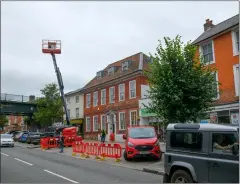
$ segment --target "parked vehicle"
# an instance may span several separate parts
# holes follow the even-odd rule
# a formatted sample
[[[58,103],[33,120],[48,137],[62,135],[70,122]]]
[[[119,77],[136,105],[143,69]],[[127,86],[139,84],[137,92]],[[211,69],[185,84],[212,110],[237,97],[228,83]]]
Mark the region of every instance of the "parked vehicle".
[[[23,132],[20,132],[13,137],[14,141],[19,141],[20,137],[22,136]]]
[[[40,138],[42,133],[30,133],[27,138],[26,141],[28,144],[34,144],[35,145],[40,143]]]
[[[147,126],[140,126],[138,127],[129,127],[127,130],[127,135],[123,135],[123,139],[125,139],[125,144],[124,159],[128,161],[134,158],[139,157],[152,157],[156,159],[157,160],[161,160],[162,154],[160,147],[160,145],[158,139],[159,137],[156,132],[154,128],[155,127]]]
[[[19,137],[19,141],[25,143],[27,139],[28,136],[34,133],[30,132],[23,132],[23,134]]]
[[[3,146],[14,147],[14,141],[11,135],[9,134],[1,134],[1,148]]]
[[[167,128],[166,139],[166,150],[164,158],[164,168],[165,172],[163,182],[166,183],[196,183],[194,182],[203,183],[239,183],[239,129],[238,127],[215,124],[169,124]]]

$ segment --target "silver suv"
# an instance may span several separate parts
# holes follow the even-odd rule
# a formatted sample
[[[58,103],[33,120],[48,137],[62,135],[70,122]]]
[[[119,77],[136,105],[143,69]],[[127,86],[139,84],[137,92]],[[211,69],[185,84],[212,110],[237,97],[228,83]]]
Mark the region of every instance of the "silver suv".
[[[164,160],[165,174],[163,180],[164,183],[192,183],[196,182],[205,183],[239,183],[239,127],[216,124],[169,124],[167,128],[166,137],[166,150]]]

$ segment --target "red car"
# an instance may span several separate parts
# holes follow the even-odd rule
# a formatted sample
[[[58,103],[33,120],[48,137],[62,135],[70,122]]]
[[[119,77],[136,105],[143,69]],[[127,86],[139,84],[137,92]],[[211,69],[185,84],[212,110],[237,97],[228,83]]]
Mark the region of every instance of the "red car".
[[[129,127],[127,130],[127,135],[123,135],[123,139],[125,139],[125,146],[124,159],[128,161],[134,158],[141,157],[152,157],[157,160],[161,160],[162,154],[160,147],[159,141],[158,140],[159,136],[156,132],[154,127],[148,126],[140,126],[138,127]]]

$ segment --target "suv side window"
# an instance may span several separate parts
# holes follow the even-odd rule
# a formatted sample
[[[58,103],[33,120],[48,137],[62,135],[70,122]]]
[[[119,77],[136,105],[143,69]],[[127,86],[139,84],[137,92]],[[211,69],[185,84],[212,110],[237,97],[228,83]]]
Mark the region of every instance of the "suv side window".
[[[202,133],[196,132],[181,132],[173,131],[175,132],[171,132],[170,139],[170,146],[173,148],[183,149],[195,151],[201,151],[202,149]]]
[[[229,146],[233,145],[233,144],[238,142],[238,139],[234,133],[213,133],[212,136],[212,151],[213,153],[226,154],[232,154],[231,149]]]

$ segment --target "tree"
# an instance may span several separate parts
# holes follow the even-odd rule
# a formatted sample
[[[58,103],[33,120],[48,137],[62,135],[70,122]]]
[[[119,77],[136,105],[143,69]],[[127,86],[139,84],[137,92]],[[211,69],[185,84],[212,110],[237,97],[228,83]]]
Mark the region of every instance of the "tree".
[[[153,101],[147,106],[148,111],[156,113],[159,119],[162,119],[164,124],[173,123],[185,123],[191,121],[196,122],[199,117],[211,109],[212,104],[217,94],[217,84],[214,73],[215,73],[215,69],[210,67],[206,67],[204,59],[196,56],[196,47],[190,44],[190,42],[184,45],[181,41],[181,37],[177,36],[174,40],[167,37],[164,37],[165,48],[159,41],[155,56],[151,55],[152,61],[149,66],[149,71],[146,72],[149,82],[150,87],[149,94],[149,98]]]
[[[56,84],[54,83],[50,83],[52,84],[47,84],[44,89],[41,90],[41,92],[44,97],[37,99],[37,112],[34,113],[34,118],[43,126],[47,126],[51,125],[55,122],[61,120],[62,120],[63,112],[63,106],[59,91]]]
[[[7,115],[0,115],[0,126],[2,131],[6,125],[7,125],[8,121],[7,117],[5,116]]]

